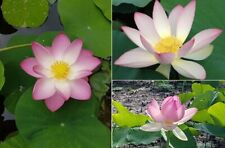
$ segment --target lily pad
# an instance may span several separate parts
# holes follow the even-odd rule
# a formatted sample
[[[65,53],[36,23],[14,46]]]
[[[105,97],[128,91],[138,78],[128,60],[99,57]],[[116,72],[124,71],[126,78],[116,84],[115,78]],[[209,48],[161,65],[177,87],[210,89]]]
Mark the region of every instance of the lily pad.
[[[197,33],[205,29],[212,28],[219,28],[223,30],[225,30],[225,25],[224,27],[225,21],[225,17],[222,17],[224,12],[224,1],[218,0],[197,0],[196,14],[195,17],[194,22],[190,36],[191,37]],[[214,50],[211,56],[208,58],[200,62],[206,70],[207,74],[207,78],[205,79],[224,79],[225,77],[225,71],[224,67],[225,63],[224,57],[225,47],[224,40],[225,42],[225,34],[223,33],[212,43],[214,46]],[[161,2],[165,8],[169,11],[171,11],[173,7],[177,5],[178,4],[186,5],[191,0],[161,0]],[[209,10],[213,10],[209,12]],[[218,20],[218,16],[220,16],[219,18]]]
[[[113,148],[123,147],[123,146],[128,144],[141,145],[145,144],[144,145],[153,143],[158,139],[162,137],[160,133],[161,132],[147,132],[143,131],[138,128],[113,128]]]
[[[103,13],[106,18],[111,21],[112,19],[111,3],[111,0],[93,0],[97,7],[99,7]]]
[[[113,2],[113,5],[117,6],[123,3],[132,4],[139,7],[143,7],[147,5],[151,0],[113,0],[112,4]]]
[[[45,46],[51,46],[54,38],[61,32],[56,31],[52,31],[50,32],[46,32],[38,36],[35,40],[37,42]],[[72,42],[72,39],[71,40]]]
[[[84,41],[84,47],[93,51],[95,55],[101,57],[105,58],[111,56],[111,25],[110,21],[105,18],[102,14],[100,10],[96,6],[92,0],[60,0],[58,3],[58,11],[63,25],[66,33],[70,35],[70,36],[74,38],[77,37],[82,38]]]
[[[12,25],[18,27],[37,27],[44,23],[48,15],[49,8],[48,4],[48,0],[7,0],[3,0],[2,7],[2,9],[3,15],[7,22]]]
[[[13,46],[16,48],[10,50],[2,51],[0,55],[0,58],[5,67],[5,78],[6,80],[4,86],[2,90],[2,94],[5,96],[7,96],[16,90],[21,91],[23,91],[29,87],[33,84],[35,79],[29,76],[21,69],[20,64],[21,61],[26,58],[32,56],[32,52],[31,47],[29,44],[37,37],[35,36],[25,36],[17,35],[19,36],[15,36],[12,38],[7,46],[9,47]],[[19,45],[26,45],[24,46],[17,46]]]
[[[17,105],[15,114],[16,116],[16,123],[20,133],[23,136],[30,142],[29,145],[32,148],[48,147],[51,148],[58,147],[75,148],[73,147],[80,148],[88,147],[97,148],[105,148],[110,146],[110,133],[109,129],[100,122],[95,115],[96,108],[97,104],[97,100],[93,97],[87,101],[79,101],[71,99],[71,100],[66,102],[61,109],[53,113],[48,110],[43,101],[34,101],[32,98],[32,89],[30,88],[22,95]]]
[[[19,134],[16,135],[7,139],[3,142],[0,142],[0,147],[3,148],[28,148],[27,141]]]

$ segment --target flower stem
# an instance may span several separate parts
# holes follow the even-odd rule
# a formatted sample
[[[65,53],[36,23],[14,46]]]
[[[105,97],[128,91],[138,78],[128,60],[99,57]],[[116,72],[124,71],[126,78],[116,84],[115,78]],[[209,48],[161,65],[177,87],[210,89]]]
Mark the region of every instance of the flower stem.
[[[167,138],[166,144],[166,148],[170,148],[169,143],[170,145],[170,140],[171,132],[169,130],[166,134]]]
[[[18,48],[31,46],[31,43],[27,44],[21,44],[7,47],[3,48],[0,48],[0,52],[13,49]]]

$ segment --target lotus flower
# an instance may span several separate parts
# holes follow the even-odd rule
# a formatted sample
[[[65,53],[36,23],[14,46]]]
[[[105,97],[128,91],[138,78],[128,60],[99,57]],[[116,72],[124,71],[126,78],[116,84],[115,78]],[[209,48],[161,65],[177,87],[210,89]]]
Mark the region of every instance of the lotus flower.
[[[148,131],[159,131],[161,130],[172,131],[175,136],[180,139],[186,141],[187,139],[186,135],[185,134],[178,126],[186,122],[192,118],[195,114],[197,111],[197,109],[195,108],[190,108],[186,110],[185,111],[185,106],[181,104],[181,103],[178,96],[168,96],[162,103],[160,108],[159,105],[156,100],[153,99],[151,103],[149,104],[147,109],[146,111],[149,116],[153,119],[153,121],[141,127],[141,130]]]
[[[134,19],[137,26],[138,30],[129,27],[123,26],[122,29],[131,41],[133,41],[138,47],[129,51],[125,53],[115,61],[115,64],[126,67],[137,68],[147,67],[156,64],[160,64],[156,70],[168,78],[170,73],[171,66],[180,74],[186,77],[196,79],[206,79],[206,73],[203,67],[197,63],[192,61],[188,61],[181,58],[193,60],[203,60],[207,58],[213,51],[213,46],[209,44],[216,39],[220,35],[222,31],[219,29],[210,29],[204,30],[197,34],[190,40],[184,43],[188,36],[190,32],[194,18],[195,14],[196,1],[192,0],[187,6],[183,7],[181,5],[177,5],[171,12],[168,18],[160,3],[156,0],[154,5],[153,12],[153,19],[146,15],[142,13],[136,12],[134,15]]]
[[[90,99],[91,95],[91,89],[87,77],[92,74],[92,71],[100,64],[100,60],[92,55],[92,52],[82,49],[83,40],[77,39],[71,43],[67,36],[63,34],[59,34],[54,40],[51,47],[45,47],[40,44],[36,42],[32,42],[32,49],[35,57],[30,57],[21,62],[21,66],[24,71],[28,74],[38,79],[33,89],[33,98],[36,100],[45,100],[45,103],[49,110],[53,112],[59,109],[70,97],[79,100],[86,100]]]

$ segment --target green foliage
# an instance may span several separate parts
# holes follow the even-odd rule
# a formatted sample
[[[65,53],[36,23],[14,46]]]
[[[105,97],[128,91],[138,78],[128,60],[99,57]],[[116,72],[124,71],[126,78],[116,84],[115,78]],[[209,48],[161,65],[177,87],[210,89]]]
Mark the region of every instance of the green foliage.
[[[113,13],[119,13],[124,14],[135,13],[133,12],[138,11],[138,8],[135,6],[131,4],[122,4],[118,6],[113,6]],[[115,22],[114,20],[113,22]],[[113,25],[114,27],[114,24]]]
[[[91,76],[90,80],[90,84],[91,84],[94,95],[100,100],[105,96],[109,89],[109,87],[111,80],[111,71],[109,65],[109,63],[105,61],[102,61],[102,66],[101,71],[100,71],[95,74]]]
[[[17,89],[15,90],[7,96],[5,100],[4,101],[4,105],[7,109],[9,112],[14,113],[15,111],[16,106],[20,96],[21,96],[23,91],[21,91]]]
[[[66,33],[70,35],[70,36],[74,38],[77,37],[82,38],[84,41],[85,48],[87,48],[93,51],[95,55],[104,58],[109,57],[111,54],[111,25],[110,21],[105,18],[92,0],[60,0],[58,3],[58,11],[63,25]]]
[[[109,129],[104,126],[97,118],[95,114],[98,104],[96,98],[92,97],[89,101],[81,101],[71,100],[65,103],[61,109],[54,113],[49,111],[46,107],[43,101],[34,101],[32,98],[32,89],[28,89],[21,97],[17,105],[15,114],[16,116],[16,123],[20,133],[23,136],[29,141],[29,146],[33,148],[47,147],[51,148],[56,147],[64,147],[71,148],[78,147],[76,148],[87,147],[99,148],[102,147],[108,147],[110,144],[110,134]],[[62,136],[64,138],[58,138]]]
[[[207,93],[203,93],[195,96],[195,98],[192,103],[191,106],[192,107],[196,107],[200,110],[202,110],[208,108],[211,104],[213,98],[216,97],[213,92],[205,92]]]
[[[192,90],[195,96],[196,95],[200,95],[209,91],[214,91],[215,89],[215,88],[208,84],[195,83],[193,84],[192,85]]]
[[[1,52],[0,57],[0,58],[3,62],[5,66],[5,74],[6,80],[5,85],[2,91],[3,95],[6,96],[6,101],[5,99],[4,104],[8,110],[13,114],[18,100],[20,96],[24,91],[35,83],[35,78],[29,76],[21,69],[20,64],[21,61],[28,57],[33,57],[33,54],[31,48],[32,47],[27,44],[31,44],[31,42],[35,40],[40,43],[47,46],[50,46],[54,37],[59,33],[57,32],[47,32],[37,36],[14,36],[10,41],[8,45],[9,46],[26,45],[26,44],[29,46],[19,47],[12,50],[8,50]],[[17,74],[17,76],[14,75]]]
[[[5,75],[6,81],[3,90],[3,94],[8,94],[15,90],[16,89],[23,88],[33,83],[33,79],[24,72],[20,67],[20,62],[27,57],[33,56],[32,55],[32,54],[31,45],[27,46],[16,48],[12,50],[9,50],[1,52],[0,57],[0,58],[4,64],[5,68]],[[8,45],[6,46],[13,46],[22,44],[31,44],[31,42],[37,37],[35,36],[14,36],[10,41]],[[15,75],[16,73],[16,77]]]
[[[224,13],[223,7],[224,3],[224,1],[218,0],[197,0],[196,14],[195,17],[194,22],[190,36],[191,37],[197,33],[205,29],[212,28],[219,28],[223,30],[225,30],[225,25],[224,27],[225,21],[225,17],[220,17],[220,19],[219,20],[217,16],[222,16],[220,15]],[[217,40],[212,43],[214,46],[214,50],[211,56],[205,60],[198,62],[203,65],[206,70],[207,75],[207,79],[224,79],[224,75],[225,71],[224,66],[225,65],[224,54],[225,46],[224,42],[225,38],[225,34],[223,33]],[[191,0],[161,0],[161,2],[168,12],[170,12],[175,5],[179,4],[186,5]],[[212,13],[209,13],[208,10],[213,10]]]
[[[45,46],[51,46],[52,44],[53,39],[61,32],[56,31],[52,31],[50,32],[45,32],[43,33],[38,36],[37,37],[35,40],[37,42]],[[71,41],[73,40],[71,39],[70,39]]]
[[[30,87],[34,85],[35,79],[24,72],[20,66],[21,61],[28,57],[33,57],[31,46],[32,41],[36,41],[46,46],[51,46],[53,40],[59,32],[46,32],[37,36],[14,36],[5,49],[1,51],[0,58],[2,62],[0,60],[0,90],[4,86],[1,92],[5,99],[3,104],[10,112],[15,114],[16,118],[16,124],[19,131],[18,135],[9,138],[0,144],[0,148],[22,148],[59,147],[78,148],[89,147],[98,148],[102,147],[105,148],[110,146],[110,130],[100,122],[97,117],[99,109],[100,103],[99,99],[104,97],[109,88],[111,77],[111,72],[110,63],[108,58],[111,54],[111,27],[110,23],[111,19],[111,9],[110,1],[94,0],[62,0],[58,2],[58,9],[63,26],[70,37],[71,41],[76,38],[83,38],[85,43],[84,48],[89,48],[93,51],[95,55],[104,58],[101,67],[90,79],[94,94],[90,100],[86,101],[79,101],[71,99],[59,110],[53,113],[48,110],[43,101],[34,101],[32,98],[32,90]],[[57,0],[42,0],[38,1],[30,0],[4,0],[2,6],[3,15],[7,22],[15,27],[37,27],[41,25],[47,17],[49,9],[49,4],[53,4]],[[4,72],[5,74],[6,83],[4,85]],[[4,70],[3,63],[5,67]]]
[[[95,74],[91,77],[90,82],[92,86],[93,90],[93,92],[96,96],[96,97],[100,99],[104,96],[105,96],[109,88],[109,82],[110,80],[109,75],[101,71],[102,72],[99,72]]]
[[[141,130],[137,128],[113,128],[113,148],[114,146],[116,148],[121,147],[127,144],[132,144],[136,145],[143,144],[149,144],[154,142],[158,139],[162,137],[161,136],[160,132],[146,132]]]
[[[201,110],[196,113],[192,119],[193,121],[205,123],[214,124],[214,121],[208,112],[208,111],[206,108],[205,110]]]
[[[188,139],[188,141],[184,141],[180,140],[172,134],[171,133],[169,140],[170,138],[170,144],[175,148],[181,148],[179,147],[186,148],[197,148],[196,140],[194,138],[191,133],[189,129],[185,129],[187,130],[184,130],[184,132]]]
[[[203,131],[211,135],[213,135],[219,137],[225,138],[225,128],[223,127],[212,125],[208,124],[204,124],[202,123],[200,124],[195,124],[194,127],[199,130],[202,131]]]
[[[161,136],[160,132],[149,132],[143,131],[139,129],[130,129],[130,131],[128,135],[127,136],[128,141],[130,141],[130,143],[135,145],[144,144],[149,144],[155,141],[161,137]]]
[[[5,140],[4,142],[0,143],[0,147],[3,148],[28,148],[27,141],[20,135],[18,134]]]
[[[183,104],[184,104],[192,99],[194,95],[192,92],[187,92],[189,93],[183,93],[179,94],[179,97],[182,103]]]
[[[130,4],[132,4],[139,7],[144,7],[145,6],[150,2],[152,1],[150,0],[112,0],[113,5],[117,6],[123,3]]]
[[[219,102],[215,104],[210,107],[209,106],[208,113],[214,117],[224,126],[225,126],[225,120],[224,116],[225,110],[225,104],[221,102]]]
[[[192,92],[183,93],[179,95],[181,99],[182,103],[186,103],[190,101],[190,107],[197,107],[199,111],[195,115],[192,119],[195,123],[191,122],[187,122],[187,123],[179,126],[185,133],[189,141],[182,141],[173,135],[171,131],[165,133],[161,136],[166,136],[165,139],[169,139],[170,145],[172,147],[183,147],[188,148],[190,147],[197,148],[197,144],[195,138],[192,136],[198,136],[201,132],[205,132],[212,135],[219,137],[224,138],[225,134],[224,135],[225,125],[224,115],[225,109],[225,103],[221,102],[224,97],[223,92],[225,90],[221,89],[215,88],[208,84],[196,83],[192,83]],[[149,144],[158,138],[153,134],[159,134],[152,132],[145,132],[138,130],[141,125],[132,126],[127,126],[134,121],[127,117],[130,112],[123,105],[118,102],[113,101],[113,105],[115,106],[119,113],[113,115],[113,122],[120,126],[113,129],[113,147],[121,147],[128,144],[140,145],[141,144]],[[152,134],[147,137],[151,139],[147,140],[145,134]],[[137,122],[141,120],[136,119]],[[132,132],[130,131],[135,130]]]
[[[145,115],[140,114],[136,114],[129,112],[129,110],[120,103],[116,101],[113,100],[113,106],[117,109],[118,113],[112,115],[113,119],[113,122],[120,126],[121,127],[132,127],[144,125],[149,119],[150,121],[150,117],[149,117]]]
[[[221,98],[221,92],[220,92],[210,85],[209,84],[193,83],[192,86],[192,90],[191,92],[183,93],[179,94],[180,98],[182,102],[183,103],[184,103],[193,99],[191,104],[190,107],[195,107],[199,109],[197,110],[202,110],[206,109],[216,102],[216,100],[217,102],[220,96]]]
[[[225,98],[223,94],[223,89],[217,89],[208,84],[194,83],[192,86],[192,92],[189,92],[184,94],[180,94],[181,98],[181,100],[190,100],[186,98],[194,98],[191,103],[190,107],[194,107],[198,108],[198,111],[192,119],[194,121],[202,123],[205,123],[217,126],[225,126],[225,121],[223,117],[223,115],[225,111],[225,104],[223,103]]]
[[[111,0],[93,0],[97,7],[99,7],[103,13],[106,18],[111,21],[112,19],[112,15],[111,11],[112,13],[111,8]]]
[[[113,147],[116,147],[117,148],[122,146],[128,143],[127,137],[128,131],[129,133],[130,128],[113,128],[112,130],[112,134],[113,144],[112,142]]]
[[[18,27],[37,27],[41,25],[45,20],[47,18],[49,9],[48,2],[47,0],[7,0],[3,0],[2,7],[2,9],[3,15],[7,22],[12,25]]]

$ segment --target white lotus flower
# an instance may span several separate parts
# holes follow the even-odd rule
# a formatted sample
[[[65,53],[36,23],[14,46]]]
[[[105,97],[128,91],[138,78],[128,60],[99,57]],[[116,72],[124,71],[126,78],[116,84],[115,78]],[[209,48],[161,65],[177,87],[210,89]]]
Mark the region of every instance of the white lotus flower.
[[[168,78],[171,69],[171,65],[178,73],[186,77],[196,79],[206,79],[206,72],[202,66],[196,62],[184,60],[183,58],[193,60],[203,60],[207,58],[213,51],[213,46],[209,44],[216,39],[220,35],[222,31],[219,29],[210,29],[204,30],[197,34],[190,40],[184,43],[188,36],[190,32],[193,22],[195,14],[196,0],[192,0],[187,6],[183,7],[181,5],[177,5],[171,12],[168,17],[160,3],[156,0],[153,10],[153,19],[146,15],[142,13],[136,12],[134,18],[136,24],[138,28],[138,30],[125,26],[121,28],[124,32],[138,47],[129,51],[125,53],[115,61],[116,66],[117,65],[134,68],[139,68],[146,67],[157,64],[161,64],[156,70]]]

